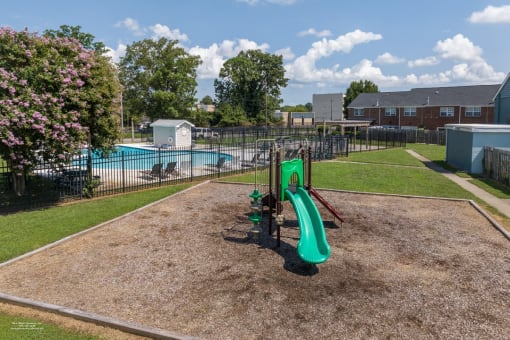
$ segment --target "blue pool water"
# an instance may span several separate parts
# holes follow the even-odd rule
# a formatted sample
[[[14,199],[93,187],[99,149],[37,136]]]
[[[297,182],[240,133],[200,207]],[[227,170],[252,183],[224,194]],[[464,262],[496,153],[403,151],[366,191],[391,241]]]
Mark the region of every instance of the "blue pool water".
[[[92,167],[102,169],[114,169],[137,170],[142,170],[151,169],[154,164],[158,163],[162,163],[165,168],[168,162],[176,162],[178,167],[183,162],[187,162],[193,167],[202,166],[208,164],[217,164],[219,157],[225,157],[226,161],[230,161],[233,157],[228,154],[213,151],[191,150],[146,149],[126,146],[117,146],[116,151],[105,157],[98,153],[92,153]],[[85,166],[87,161],[87,152],[83,149],[82,154],[84,155],[73,161],[74,165]]]

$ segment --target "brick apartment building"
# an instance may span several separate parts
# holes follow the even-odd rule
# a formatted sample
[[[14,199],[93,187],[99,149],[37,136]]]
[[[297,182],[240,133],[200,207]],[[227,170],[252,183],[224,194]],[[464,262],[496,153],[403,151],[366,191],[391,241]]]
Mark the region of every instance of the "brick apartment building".
[[[447,124],[495,124],[494,109],[494,98],[502,84],[496,85],[486,85],[443,87],[421,88],[412,89],[408,91],[369,93],[362,93],[353,100],[348,107],[348,119],[355,120],[369,120],[375,125],[388,127],[436,129]]]

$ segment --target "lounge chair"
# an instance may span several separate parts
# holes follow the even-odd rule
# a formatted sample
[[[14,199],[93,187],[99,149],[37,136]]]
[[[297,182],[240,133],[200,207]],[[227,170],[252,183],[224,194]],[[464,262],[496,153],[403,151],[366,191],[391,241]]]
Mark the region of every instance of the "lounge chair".
[[[260,159],[261,154],[259,153],[255,153],[251,161],[250,162],[246,162],[246,161],[241,162],[241,166],[244,167],[255,167],[259,161]]]
[[[226,158],[224,157],[219,157],[219,158],[216,164],[205,164],[206,169],[212,169],[220,171],[223,168],[225,164]]]
[[[286,159],[292,159],[300,157],[299,156],[299,151],[302,149],[291,149],[287,151],[290,151],[289,156],[288,154],[288,158],[287,158],[287,154],[286,156]]]
[[[190,173],[191,167],[191,161],[181,161],[179,165],[178,171],[180,176],[184,175],[188,175]]]
[[[84,187],[86,187],[88,179],[88,174],[86,169],[63,169],[60,173],[55,179],[57,186],[63,189],[67,192],[73,193],[77,193],[81,192]]]
[[[163,164],[161,163],[158,163],[154,164],[151,170],[145,170],[141,171],[141,173],[149,177],[149,179],[161,178],[163,175]]]
[[[177,162],[169,162],[168,161],[167,166],[164,170],[163,176],[166,177],[172,175],[178,175],[178,171],[176,169]]]
[[[238,169],[241,167],[240,156],[232,156],[232,159],[228,162],[225,163],[225,167],[227,167],[233,170]]]

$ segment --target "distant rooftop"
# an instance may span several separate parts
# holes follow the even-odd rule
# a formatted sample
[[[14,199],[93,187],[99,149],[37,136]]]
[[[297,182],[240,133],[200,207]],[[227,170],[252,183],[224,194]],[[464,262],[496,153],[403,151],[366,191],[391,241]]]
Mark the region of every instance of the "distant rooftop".
[[[384,107],[426,106],[486,106],[493,105],[492,101],[501,84],[496,85],[484,85],[464,86],[446,87],[414,88],[409,91],[389,92],[367,93],[362,93],[353,100],[348,107],[353,108]]]

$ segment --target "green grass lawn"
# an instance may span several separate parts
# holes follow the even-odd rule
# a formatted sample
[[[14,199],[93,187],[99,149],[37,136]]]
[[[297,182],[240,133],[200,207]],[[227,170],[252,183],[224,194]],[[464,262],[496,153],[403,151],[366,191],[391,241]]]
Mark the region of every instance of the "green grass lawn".
[[[491,179],[468,174],[464,171],[459,171],[445,163],[446,146],[423,144],[410,144],[406,147],[413,150],[434,162],[464,178],[472,178],[471,183],[499,198],[504,199],[510,199],[510,187]]]
[[[65,340],[89,340],[100,339],[97,337],[70,331],[68,331],[50,323],[44,323],[35,319],[16,316],[0,313],[0,339],[19,339],[42,340],[52,339]]]
[[[327,188],[356,191],[379,193],[413,195],[422,196],[449,197],[471,199],[475,197],[445,177],[426,168],[413,168],[381,164],[365,164],[330,162],[322,162],[320,163],[315,163],[312,168],[312,186],[319,188]]]
[[[417,144],[411,143],[413,144],[407,144],[406,148],[414,151],[418,153],[428,159],[432,161],[441,165],[445,163],[446,148],[444,145],[422,144]]]
[[[391,149],[366,152],[358,152],[350,153],[348,158],[344,159],[353,162],[362,162],[380,164],[386,164],[408,166],[425,167],[425,165],[414,157],[409,154],[405,149],[401,148]]]
[[[312,185],[317,188],[325,188],[343,190],[379,193],[442,197],[470,199],[475,199],[475,197],[445,177],[425,167],[406,167],[399,164],[398,166],[385,164],[369,163],[355,163],[329,161],[312,163]],[[254,174],[250,173],[227,178],[222,180],[246,183],[254,183]],[[379,151],[369,153],[375,154]]]

